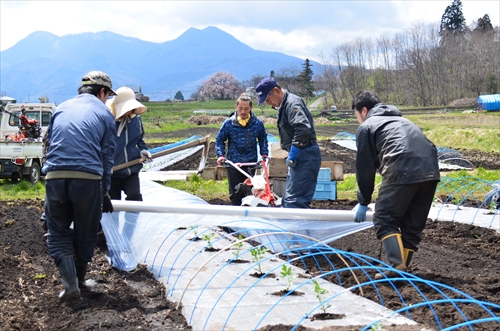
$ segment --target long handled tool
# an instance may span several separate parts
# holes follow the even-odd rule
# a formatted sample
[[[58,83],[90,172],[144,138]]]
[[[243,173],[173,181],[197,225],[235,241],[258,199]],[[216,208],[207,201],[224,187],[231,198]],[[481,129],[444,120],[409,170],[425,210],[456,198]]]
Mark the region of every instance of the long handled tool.
[[[153,159],[170,154],[183,150],[187,149],[201,145],[204,145],[203,150],[201,161],[198,170],[199,174],[203,169],[205,164],[208,157],[208,153],[210,144],[210,133],[209,135],[191,142],[156,153],[152,154],[151,158]],[[113,171],[117,171],[146,161],[146,158],[140,158],[128,162],[117,165],[113,167]]]

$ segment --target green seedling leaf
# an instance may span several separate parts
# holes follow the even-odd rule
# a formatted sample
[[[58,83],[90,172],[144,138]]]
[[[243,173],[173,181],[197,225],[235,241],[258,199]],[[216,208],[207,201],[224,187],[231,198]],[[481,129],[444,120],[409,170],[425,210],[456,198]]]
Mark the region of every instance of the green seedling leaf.
[[[294,281],[298,276],[299,275],[294,274],[291,267],[292,266],[288,267],[285,265],[283,265],[282,268],[280,275],[286,280],[286,285],[285,290],[287,293],[290,289]]]
[[[320,308],[322,309],[323,313],[326,313],[326,311],[331,305],[324,302],[323,300],[324,296],[328,293],[328,291],[320,286],[320,285],[316,280],[312,280],[312,281],[315,286],[314,291],[316,296],[319,301],[321,306]]]
[[[237,248],[236,252],[233,252],[233,255],[235,255],[235,258],[238,259],[239,257],[239,255],[243,245],[243,241],[242,243],[241,241],[243,238],[241,234],[238,236],[238,240],[239,242],[235,244],[236,250]]]
[[[212,233],[208,234],[204,234],[202,237],[203,240],[207,242],[206,247],[206,248],[211,249],[212,247],[212,243],[211,241],[212,239],[215,235],[215,233]]]
[[[257,269],[260,274],[262,274],[261,262],[264,258],[264,256],[267,251],[266,247],[265,246],[261,246],[259,247],[255,247],[250,250],[252,257],[252,262],[258,263],[257,264]]]

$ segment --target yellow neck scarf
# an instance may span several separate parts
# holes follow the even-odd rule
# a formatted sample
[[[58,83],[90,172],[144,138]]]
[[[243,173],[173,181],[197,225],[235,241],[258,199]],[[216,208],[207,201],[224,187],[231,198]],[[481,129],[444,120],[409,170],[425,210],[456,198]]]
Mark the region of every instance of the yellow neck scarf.
[[[244,119],[240,118],[240,116],[237,116],[237,120],[241,126],[245,127],[247,124],[250,118],[250,115],[248,118]]]
[[[242,118],[238,116],[237,118],[236,116],[236,118],[242,127],[248,126],[247,125],[248,121],[250,120],[250,116],[249,115],[246,119],[242,119]]]

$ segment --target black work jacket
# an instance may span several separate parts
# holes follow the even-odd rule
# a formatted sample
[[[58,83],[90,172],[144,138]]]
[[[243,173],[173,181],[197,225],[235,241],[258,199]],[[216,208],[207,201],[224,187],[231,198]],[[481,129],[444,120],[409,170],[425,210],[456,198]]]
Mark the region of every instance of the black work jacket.
[[[440,179],[437,155],[437,150],[434,144],[426,138],[421,129],[407,119],[403,118],[401,113],[396,107],[379,103],[369,111],[366,119],[359,127],[356,134],[357,155],[356,162],[356,176],[358,184],[358,201],[362,206],[370,203],[374,187],[375,174],[377,170],[382,176],[382,185],[399,184],[409,184]]]
[[[290,150],[292,144],[299,148],[303,148],[308,146],[312,143],[316,141],[316,136],[313,119],[311,114],[302,98],[285,90],[283,98],[278,112],[277,123],[279,132],[281,149],[288,151]]]

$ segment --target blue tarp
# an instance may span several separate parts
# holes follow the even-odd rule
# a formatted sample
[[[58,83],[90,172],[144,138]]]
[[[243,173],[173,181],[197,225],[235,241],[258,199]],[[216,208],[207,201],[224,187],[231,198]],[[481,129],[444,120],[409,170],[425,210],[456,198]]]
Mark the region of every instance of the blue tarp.
[[[500,94],[493,94],[491,95],[480,95],[477,100],[479,110],[494,111],[500,111]]]

